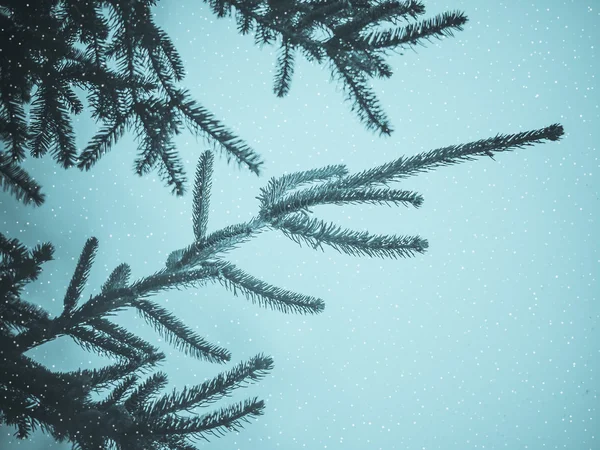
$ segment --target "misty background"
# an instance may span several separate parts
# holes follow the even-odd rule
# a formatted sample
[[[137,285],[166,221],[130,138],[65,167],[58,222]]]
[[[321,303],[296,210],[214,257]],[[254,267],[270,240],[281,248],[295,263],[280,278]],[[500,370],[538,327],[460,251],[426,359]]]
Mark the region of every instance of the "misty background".
[[[160,342],[160,336],[132,312],[119,315],[115,320],[165,350],[169,389],[199,383],[260,352],[273,356],[276,368],[260,383],[237,391],[228,403],[256,395],[266,401],[266,413],[243,430],[198,446],[213,450],[376,449],[598,449],[600,344],[598,295],[600,274],[598,152],[600,117],[598,90],[599,10],[579,0],[535,2],[426,1],[427,18],[451,8],[465,11],[470,21],[456,36],[389,58],[395,72],[391,80],[375,81],[375,89],[395,131],[388,139],[365,130],[326,68],[309,64],[299,56],[289,96],[280,100],[272,93],[276,48],[255,46],[251,36],[238,36],[234,19],[217,19],[205,4],[190,0],[163,0],[154,9],[157,21],[170,34],[189,72],[184,82],[196,100],[252,146],[267,162],[260,178],[216,156],[208,231],[247,220],[258,213],[258,192],[271,176],[344,162],[352,172],[439,147],[563,123],[566,133],[563,140],[444,168],[406,180],[397,186],[421,193],[426,200],[420,209],[378,206],[318,207],[314,215],[348,228],[386,234],[421,235],[429,240],[428,253],[410,259],[390,260],[351,257],[326,247],[324,252],[296,245],[278,232],[266,232],[228,255],[227,259],[253,275],[280,287],[325,299],[325,312],[317,316],[287,315],[261,308],[217,285],[160,294],[155,299],[210,341],[228,348],[233,354],[231,364],[217,365],[194,360]],[[50,240],[55,246],[55,261],[45,264],[41,279],[28,286],[27,299],[57,314],[86,239],[94,235],[101,242],[85,295],[96,293],[116,265],[129,262],[134,280],[162,268],[169,253],[192,242],[191,187],[183,198],[173,197],[155,173],[140,179],[131,170],[137,147],[131,132],[88,173],[58,168],[50,158],[27,160],[24,166],[42,185],[48,199],[40,209],[25,205],[0,192],[0,231],[30,246]],[[54,371],[98,367],[108,360],[83,351],[66,337],[29,352]],[[9,427],[1,427],[0,448],[30,450],[71,448],[37,432],[27,441],[17,441]],[[191,181],[199,155],[211,145],[185,132],[176,141]],[[96,125],[84,114],[75,124],[81,149],[95,132]]]

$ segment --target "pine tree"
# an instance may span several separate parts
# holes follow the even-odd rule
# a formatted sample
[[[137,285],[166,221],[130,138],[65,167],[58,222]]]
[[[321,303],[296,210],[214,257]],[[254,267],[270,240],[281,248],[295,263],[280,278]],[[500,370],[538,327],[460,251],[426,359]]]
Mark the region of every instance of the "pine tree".
[[[206,138],[235,162],[259,175],[262,159],[246,142],[231,132],[208,110],[194,100],[186,90],[178,86],[186,74],[182,61],[168,34],[156,24],[152,17],[153,0],[0,0],[0,140],[5,145],[0,150],[0,186],[24,202],[39,205],[45,200],[40,187],[19,165],[28,154],[39,158],[49,153],[64,168],[76,166],[83,170],[90,170],[103,155],[110,151],[127,130],[133,130],[139,142],[139,151],[134,165],[136,174],[142,175],[156,169],[175,195],[184,195],[186,176],[172,138],[186,125],[195,133]],[[279,46],[274,92],[282,98],[290,91],[296,53],[301,52],[309,61],[328,66],[334,78],[341,82],[353,109],[367,128],[385,134],[393,132],[389,122],[369,84],[369,79],[391,77],[392,71],[385,58],[389,53],[421,45],[428,40],[445,37],[462,28],[468,19],[460,12],[449,12],[421,21],[415,20],[426,12],[423,4],[416,0],[311,0],[209,0],[210,9],[219,17],[235,16],[240,34],[254,33],[257,45],[272,44]],[[81,153],[77,151],[71,117],[89,110],[101,127]],[[87,93],[85,102],[77,96],[75,88]]]
[[[84,302],[82,295],[99,243],[94,237],[86,242],[65,295],[63,312],[55,317],[25,299],[24,286],[39,276],[42,264],[52,259],[53,247],[47,243],[28,250],[19,241],[0,235],[0,359],[0,421],[16,427],[18,438],[25,438],[38,427],[59,441],[70,441],[75,448],[84,450],[116,448],[122,450],[193,449],[193,439],[218,436],[241,427],[264,410],[264,401],[253,398],[201,415],[182,414],[222,399],[237,388],[259,380],[273,368],[272,358],[260,354],[207,382],[179,391],[163,393],[168,376],[160,371],[141,379],[166,356],[149,343],[109,320],[118,311],[133,308],[153,326],[168,342],[191,357],[217,363],[229,361],[231,356],[227,350],[205,340],[152,299],[153,295],[174,288],[196,288],[213,281],[261,306],[287,313],[316,314],[324,309],[323,300],[276,287],[239,269],[225,259],[227,252],[266,230],[279,230],[295,242],[317,248],[329,246],[345,254],[389,258],[410,257],[424,252],[429,244],[421,236],[377,235],[349,230],[313,217],[312,208],[318,205],[368,203],[419,207],[424,199],[416,192],[391,188],[390,184],[435,168],[561,138],[563,127],[556,124],[539,130],[495,137],[465,144],[449,146],[397,160],[353,174],[342,164],[271,178],[259,194],[260,208],[254,219],[208,233],[208,216],[214,153],[208,151],[202,154],[197,169],[194,188],[193,219],[194,243],[170,253],[161,271],[131,282],[128,264],[118,264],[98,293]],[[84,348],[114,358],[114,364],[98,369],[58,373],[52,371],[23,354],[60,336],[69,336]],[[104,393],[102,400],[92,400],[92,393]]]

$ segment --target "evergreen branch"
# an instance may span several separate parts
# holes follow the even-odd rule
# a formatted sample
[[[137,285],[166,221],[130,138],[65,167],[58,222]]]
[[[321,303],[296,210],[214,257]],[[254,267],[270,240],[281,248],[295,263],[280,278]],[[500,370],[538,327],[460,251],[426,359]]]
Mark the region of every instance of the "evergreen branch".
[[[45,86],[41,86],[38,91],[35,99],[32,104],[31,111],[31,116],[30,135],[33,140],[31,148],[31,155],[37,158],[44,156],[50,149],[52,145],[53,131],[51,128],[49,107],[47,101],[45,100],[47,88]]]
[[[34,264],[38,267],[42,264],[49,261],[53,259],[54,248],[52,244],[48,243],[37,244],[30,252],[30,257]],[[36,280],[40,272],[39,270],[36,270],[34,275],[28,275],[27,278],[32,281]]]
[[[393,75],[392,69],[390,65],[386,63],[384,58],[380,55],[374,52],[366,50],[361,52],[353,51],[345,52],[343,57],[348,63],[348,65],[365,74],[370,77],[389,78]]]
[[[43,112],[47,115],[42,122],[46,127],[39,130],[38,132],[47,133],[51,130],[54,140],[54,144],[51,148],[38,147],[40,142],[45,142],[47,138],[37,137],[35,143],[34,151],[36,156],[42,156],[49,148],[52,152],[55,159],[62,167],[67,168],[72,166],[76,163],[77,153],[75,142],[75,137],[68,111],[66,109],[64,103],[60,101],[61,96],[60,91],[53,86],[46,84],[45,89],[38,92],[43,98]]]
[[[76,0],[69,0],[67,5],[68,11],[68,18],[79,31],[81,35],[82,42],[88,44],[93,44],[93,49],[101,42],[107,39],[109,35],[109,28],[107,23],[102,14],[102,10],[100,5],[89,5],[92,7],[79,8]]]
[[[230,360],[230,353],[225,349],[209,343],[195,333],[172,314],[152,302],[145,300],[137,300],[132,303],[139,312],[142,317],[158,331],[165,340],[179,350],[186,354],[198,359],[203,359],[210,362],[216,362],[220,363]]]
[[[0,418],[2,422],[9,426],[13,426],[17,427],[17,433],[14,435],[19,439],[27,439],[35,426],[35,420],[29,416],[28,411],[35,406],[35,400],[30,396],[22,392],[16,392],[4,386],[0,386],[0,395],[3,400],[0,404]]]
[[[315,249],[323,249],[323,244],[330,246],[340,252],[355,256],[384,257],[395,259],[399,257],[411,257],[418,253],[424,253],[428,246],[428,241],[417,236],[407,237],[392,235],[373,235],[365,231],[361,232],[345,230],[334,224],[321,221],[317,219],[312,219],[299,214],[296,214],[277,221],[274,225],[293,241],[299,244],[304,242]]]
[[[340,0],[338,1],[324,1],[322,2],[318,1],[309,3],[308,7],[296,25],[296,29],[306,32],[310,31],[317,24],[324,25],[328,23],[328,20],[349,8],[348,2],[344,0]]]
[[[185,251],[185,249],[178,249],[173,251],[172,251],[167,258],[165,265],[167,270],[170,271],[175,271],[178,269],[178,265],[181,260],[183,255]]]
[[[372,31],[356,39],[356,44],[358,48],[379,49],[391,49],[405,45],[414,46],[432,38],[452,37],[454,31],[462,31],[468,19],[461,11],[447,12],[429,19],[391,30],[381,31]]]
[[[185,69],[181,57],[168,35],[151,21],[150,21],[155,27],[160,44],[161,49],[164,56],[169,63],[173,76],[176,81],[182,81],[185,75]]]
[[[143,151],[135,162],[135,170],[140,175],[147,173],[152,170],[157,162],[161,162],[160,176],[169,186],[173,186],[173,193],[179,196],[184,194],[185,173],[183,166],[172,142],[172,135],[177,132],[179,124],[176,114],[171,114],[171,107],[156,99],[152,98],[142,102],[137,102],[135,109],[137,117],[143,131],[138,133],[138,137],[142,142]]]
[[[367,81],[363,74],[349,66],[347,58],[339,57],[334,62],[338,75],[346,89],[348,101],[352,102],[352,111],[356,111],[361,122],[370,130],[378,130],[381,134],[390,135],[393,131],[390,126],[386,114],[381,108],[377,98],[368,85]]]
[[[3,356],[0,360],[0,374],[2,374],[2,384],[9,387],[13,390],[22,392],[50,405],[58,405],[65,397],[69,397],[73,400],[84,398],[89,392],[86,378],[77,377],[70,373],[55,373],[28,357],[11,351],[5,351]]]
[[[249,419],[262,415],[264,408],[264,402],[254,398],[239,403],[199,417],[181,417],[170,415],[157,422],[153,423],[150,429],[139,429],[135,430],[141,434],[151,433],[154,436],[160,436],[179,435],[191,438],[202,438],[208,440],[208,436],[222,436],[227,431],[238,431],[243,428],[243,423],[249,423]]]
[[[103,294],[116,289],[126,288],[128,283],[131,272],[129,265],[122,263],[113,270],[106,282],[102,285],[101,291]]]
[[[64,309],[63,314],[68,315],[72,312],[81,296],[89,275],[98,247],[98,241],[94,236],[93,238],[88,239],[81,254],[73,276],[71,280],[64,299]]]
[[[32,203],[36,206],[41,206],[45,200],[45,195],[41,191],[41,186],[23,169],[13,162],[4,152],[0,151],[0,188],[11,193],[17,199],[27,205]]]
[[[47,323],[51,320],[47,312],[39,306],[18,298],[19,292],[15,292],[15,286],[10,286],[6,287],[2,285],[2,289],[4,296],[4,303],[0,308],[0,314],[2,318],[1,326],[6,328],[11,327],[15,328],[19,330],[41,324]],[[10,283],[10,278],[6,277],[7,284]],[[3,285],[5,280],[1,280]]]
[[[162,180],[166,182],[167,186],[172,186],[172,193],[178,196],[183,196],[185,192],[185,171],[180,157],[173,143],[170,143],[165,146],[163,150],[160,154],[162,165],[159,171],[159,174]]]
[[[346,177],[336,182],[331,183],[329,187],[346,188],[353,188],[373,186],[379,184],[384,184],[395,181],[440,167],[473,160],[477,157],[484,156],[491,156],[495,153],[505,152],[549,141],[558,141],[564,133],[563,127],[557,123],[541,129],[505,135],[499,134],[492,138],[484,139],[464,144],[454,145],[433,150],[408,157],[402,157],[394,161]]]
[[[127,128],[128,115],[113,118],[108,125],[104,127],[97,133],[94,136],[84,150],[79,156],[77,165],[79,169],[90,170],[98,161],[98,160],[112,148],[124,134]]]
[[[391,205],[389,204],[404,205],[411,204],[415,207],[420,207],[423,201],[422,196],[414,192],[402,190],[369,188],[365,189],[334,189],[326,185],[315,187],[298,192],[293,193],[270,205],[261,212],[271,219],[281,217],[287,214],[301,211],[316,205],[334,204],[338,205],[359,203],[382,204]]]
[[[254,173],[258,175],[260,172],[260,167],[263,163],[258,155],[241,139],[235,136],[229,131],[207,110],[189,98],[187,92],[178,90],[181,101],[176,106],[187,120],[191,128],[202,134],[204,134],[219,144],[220,147],[225,150],[228,161],[232,156],[240,165],[244,165]]]
[[[231,6],[227,0],[209,0],[207,2],[210,6],[212,11],[218,18],[222,18],[227,17],[231,14]]]
[[[206,235],[210,202],[210,194],[212,182],[213,165],[214,157],[210,151],[205,151],[201,156],[197,168],[193,196],[193,208],[192,213],[194,236],[197,241],[203,239]]]
[[[74,324],[84,324],[91,320],[104,317],[116,313],[116,312],[132,305],[132,301],[145,294],[143,292],[139,292],[129,288],[116,288],[99,294],[92,297],[86,302],[74,310],[69,317],[59,317],[57,320],[57,330],[61,330]]]
[[[348,172],[345,165],[330,165],[325,167],[306,171],[296,172],[278,177],[269,179],[266,187],[260,189],[261,194],[257,197],[261,203],[261,207],[271,204],[278,200],[288,191],[302,186],[309,183],[324,181],[334,178],[340,178],[346,176]]]
[[[9,294],[14,295],[15,304],[19,304],[24,301],[19,299],[20,291],[26,283],[36,280],[40,273],[42,264],[53,259],[53,253],[54,249],[52,245],[48,243],[44,243],[36,246],[30,251],[16,239],[8,239],[0,233],[0,298],[5,298],[8,306],[9,298]],[[23,315],[23,319],[31,315],[17,312],[18,315]],[[4,320],[9,320],[5,316]],[[2,306],[0,303],[0,310]]]
[[[142,339],[122,327],[115,324],[105,319],[92,319],[87,323],[95,329],[105,334],[114,340],[124,344],[139,353],[143,353],[148,354],[153,353],[157,353],[158,349]]]
[[[0,255],[2,258],[2,263],[5,264],[7,260],[10,261],[21,262],[28,257],[28,250],[26,246],[21,243],[18,239],[14,238],[8,238],[1,233],[0,234]]]
[[[91,390],[97,391],[101,391],[110,387],[119,381],[135,373],[143,373],[153,368],[166,358],[162,352],[159,353],[143,354],[137,359],[133,359],[126,362],[120,362],[98,369],[85,369],[67,373],[71,377],[84,380]]]
[[[168,381],[166,373],[161,372],[157,372],[142,383],[129,397],[124,403],[126,410],[132,413],[140,413],[146,409],[147,409],[148,404],[154,396],[165,387]]]
[[[253,19],[249,16],[244,14],[237,10],[235,16],[236,20],[238,33],[244,35],[250,33],[253,29]]]
[[[277,71],[275,75],[274,90],[277,97],[285,97],[289,92],[294,71],[295,48],[290,44],[285,39],[281,46],[277,64]]]
[[[125,377],[122,381],[117,384],[106,397],[105,399],[97,403],[98,409],[107,409],[121,402],[124,397],[134,388],[138,380],[139,379],[137,375],[130,375]]]
[[[175,390],[170,394],[164,395],[158,399],[150,406],[148,415],[152,417],[163,417],[169,414],[185,412],[190,412],[195,408],[208,405],[228,396],[236,389],[247,386],[248,383],[260,381],[267,373],[273,369],[273,362],[272,358],[259,354],[248,361],[240,363],[229,371],[221,373],[210,380],[179,392]]]
[[[175,272],[166,270],[162,270],[150,276],[141,279],[132,284],[131,288],[131,292],[140,295],[147,295],[174,288],[196,287],[201,285],[218,275],[216,269],[211,267],[201,267],[200,269]]]
[[[152,77],[157,79],[165,92],[170,97],[175,91],[175,85],[173,82],[174,75],[173,70],[165,56],[156,46],[157,37],[149,33],[144,33],[142,36],[141,41],[144,46],[149,58],[153,70]]]
[[[65,105],[69,107],[70,113],[75,114],[80,114],[83,110],[83,103],[79,99],[73,90],[67,84],[63,82],[60,86],[59,94],[61,99],[64,101]]]
[[[0,119],[0,137],[9,147],[10,160],[13,162],[19,162],[23,160],[25,156],[25,151],[27,146],[28,136],[27,122],[22,99],[16,90],[16,87],[9,84],[7,87],[3,76],[0,80],[0,93],[2,102],[0,105],[4,107]],[[0,67],[0,75],[2,71]]]
[[[424,14],[425,8],[421,2],[414,0],[409,0],[401,2],[392,0],[384,0],[362,10],[354,17],[342,25],[335,28],[334,33],[336,37],[343,38],[348,38],[362,30],[368,26],[377,26],[381,21],[392,20],[396,20],[401,17],[406,20],[410,18],[415,18],[419,15]]]
[[[257,303],[259,306],[268,308],[285,313],[316,314],[324,311],[324,302],[320,299],[286,290],[269,284],[250,275],[237,268],[232,264],[228,263],[220,266],[220,272],[221,276],[218,279],[221,285],[230,290],[237,296],[239,292],[248,298],[253,304]]]
[[[68,334],[73,338],[78,345],[88,351],[93,351],[100,355],[113,356],[119,358],[124,358],[128,360],[136,360],[139,355],[137,351],[126,344],[106,334],[84,326],[75,326],[68,330]]]
[[[312,39],[300,30],[296,30],[290,27],[276,21],[271,20],[267,17],[254,10],[250,2],[243,0],[229,0],[229,3],[246,16],[252,19],[259,26],[280,34],[285,40],[295,47],[302,48],[306,53],[308,57],[318,62],[322,61],[325,55],[325,52],[320,43]]]
[[[86,324],[90,320],[103,317],[127,306],[130,306],[135,294],[131,289],[117,289],[95,296],[91,298],[81,306],[75,309],[68,315],[62,315],[51,320],[45,321],[39,321],[27,330],[14,337],[12,346],[19,351],[24,352],[36,346],[38,346],[61,335],[70,333],[70,330],[77,326]]]
[[[167,267],[172,271],[185,269],[193,267],[202,262],[215,257],[219,254],[233,250],[241,243],[246,242],[259,234],[266,224],[262,220],[254,219],[249,222],[232,225],[212,233],[203,239],[194,243],[187,247],[171,253],[169,257],[173,259],[167,263]]]

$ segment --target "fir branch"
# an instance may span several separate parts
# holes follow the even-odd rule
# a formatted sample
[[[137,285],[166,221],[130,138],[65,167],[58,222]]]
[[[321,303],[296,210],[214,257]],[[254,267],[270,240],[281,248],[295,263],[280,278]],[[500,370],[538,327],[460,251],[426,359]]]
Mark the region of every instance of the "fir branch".
[[[161,162],[159,173],[168,186],[173,186],[173,193],[179,196],[184,194],[185,173],[183,166],[172,141],[173,134],[177,131],[179,124],[178,119],[175,115],[170,113],[171,107],[158,99],[150,98],[142,102],[136,102],[135,110],[140,127],[144,131],[138,133],[138,138],[142,143],[142,152],[135,162],[135,171],[140,175],[146,174],[154,168],[157,162]]]
[[[257,30],[263,29],[267,29],[279,34],[295,47],[302,48],[307,56],[312,60],[321,62],[325,56],[325,52],[322,46],[319,42],[313,39],[304,31],[295,29],[282,23],[275,21],[255,10],[251,3],[247,4],[246,0],[229,0],[230,4],[255,23]]]
[[[67,373],[68,376],[78,379],[86,380],[86,384],[88,385],[90,390],[99,392],[110,387],[134,373],[141,374],[146,372],[156,367],[159,363],[165,359],[165,355],[161,352],[158,353],[144,354],[137,359],[130,360],[126,362],[120,362],[98,369],[85,369]]]
[[[65,109],[72,114],[79,114],[84,110],[83,104],[77,96],[71,87],[66,84],[68,83],[63,81],[59,86],[59,93],[60,97],[68,108],[69,109]]]
[[[357,70],[364,73],[369,77],[390,78],[393,74],[391,66],[385,62],[384,57],[372,51],[360,51],[362,52],[352,51],[345,52],[343,58],[348,62],[349,66],[353,67]]]
[[[0,315],[7,324],[20,327],[25,326],[30,322],[40,318],[35,311],[44,311],[40,308],[32,305],[20,298],[22,290],[26,284],[37,279],[42,269],[42,264],[53,259],[53,246],[48,243],[41,244],[29,251],[16,240],[6,238],[0,233],[0,298],[4,299],[4,304],[0,304],[0,310],[6,310]]]
[[[265,206],[261,213],[269,220],[273,220],[288,214],[298,212],[317,205],[334,204],[338,205],[363,203],[376,204],[385,204],[406,205],[410,204],[415,207],[420,207],[423,201],[423,197],[419,194],[411,191],[378,188],[356,189],[334,189],[329,186],[326,185],[322,186],[318,186],[288,195],[276,202]]]
[[[57,405],[67,397],[76,400],[85,398],[89,392],[89,386],[85,384],[87,379],[74,376],[70,373],[56,373],[51,371],[43,365],[24,355],[4,349],[4,357],[0,359],[0,370],[2,385],[9,386],[13,390],[22,392],[50,405]]]
[[[131,293],[137,295],[147,295],[174,288],[179,289],[187,287],[197,287],[202,285],[219,274],[215,268],[206,266],[199,269],[175,272],[168,270],[162,270],[148,277],[141,278],[131,285]]]
[[[243,35],[250,33],[253,29],[253,21],[252,17],[251,17],[238,11],[237,10],[235,16],[237,25],[237,29],[240,34]]]
[[[353,188],[366,187],[384,184],[395,181],[440,167],[473,160],[477,157],[486,156],[491,156],[495,153],[506,152],[549,141],[558,141],[564,133],[563,127],[557,123],[541,129],[506,135],[499,134],[492,138],[484,139],[464,144],[454,145],[433,150],[408,157],[402,157],[394,161],[348,176],[330,184],[331,188]]]
[[[185,69],[180,55],[169,37],[161,28],[157,26],[150,17],[147,24],[151,35],[155,36],[155,39],[158,41],[160,49],[164,58],[169,64],[170,74],[176,82],[182,81],[185,75]]]
[[[81,254],[73,276],[71,280],[64,299],[64,309],[63,314],[68,315],[72,312],[81,296],[86,283],[87,282],[93,261],[98,248],[98,240],[93,237],[88,239]]]
[[[69,315],[62,315],[54,319],[47,321],[39,321],[33,326],[18,335],[14,338],[12,343],[15,349],[24,352],[36,346],[38,346],[61,335],[69,334],[70,330],[77,326],[86,324],[90,320],[98,318],[111,314],[130,305],[137,295],[130,289],[116,289],[93,297],[79,307],[71,311]]]
[[[218,280],[224,287],[232,291],[233,294],[237,296],[239,292],[245,296],[253,303],[258,303],[259,306],[265,307],[285,313],[314,314],[321,313],[324,309],[324,302],[320,299],[286,290],[269,284],[250,275],[237,268],[232,264],[227,263],[220,265],[220,276]]]
[[[195,333],[172,314],[163,308],[150,301],[144,300],[137,300],[132,303],[143,318],[157,330],[165,340],[179,350],[192,357],[208,361],[221,363],[230,360],[231,356],[229,352],[225,349],[209,343]]]
[[[46,82],[43,89],[38,90],[36,101],[33,102],[32,115],[38,125],[31,127],[34,137],[33,155],[37,157],[43,156],[49,149],[53,154],[55,159],[63,168],[68,168],[76,164],[77,152],[75,141],[75,137],[68,111],[65,106],[64,98],[58,88]]]
[[[155,395],[156,395],[165,387],[168,381],[167,375],[162,372],[157,372],[146,380],[133,392],[131,394],[124,403],[124,407],[130,412],[139,414],[146,410],[149,403]]]
[[[343,12],[350,7],[348,2],[344,0],[337,1],[314,1],[309,3],[304,11],[295,28],[304,32],[312,31],[316,24],[323,25],[327,24],[331,18]]]
[[[288,94],[291,86],[291,82],[294,70],[295,48],[285,40],[281,45],[277,63],[277,70],[275,75],[274,90],[277,97],[283,97]]]
[[[178,93],[180,100],[175,106],[177,107],[192,129],[201,134],[208,136],[217,143],[226,153],[228,162],[232,156],[237,161],[239,165],[244,165],[255,174],[259,175],[260,171],[260,167],[263,163],[258,155],[241,139],[235,136],[229,131],[207,110],[189,98],[187,92],[179,89]]]
[[[126,288],[128,283],[131,272],[129,265],[122,263],[113,270],[106,282],[102,285],[101,292],[104,294],[110,291],[118,289]]]
[[[3,191],[11,193],[17,200],[21,201],[25,204],[33,204],[40,207],[45,201],[45,195],[41,191],[41,186],[23,169],[11,160],[12,159],[0,150],[0,187]]]
[[[179,262],[180,262],[185,251],[185,249],[179,249],[172,251],[167,258],[165,265],[167,270],[169,271],[173,271],[177,270]]]
[[[365,231],[361,232],[345,230],[338,226],[316,219],[312,219],[300,214],[294,214],[276,222],[275,226],[281,230],[287,237],[300,245],[303,241],[315,249],[323,249],[322,245],[327,245],[343,253],[355,256],[384,257],[395,259],[399,257],[411,257],[418,253],[424,253],[428,246],[428,242],[418,236],[407,237],[392,235],[387,236],[379,235],[373,235]]]
[[[0,314],[2,318],[1,324],[7,328],[11,327],[18,330],[27,329],[42,324],[47,323],[51,320],[48,314],[42,307],[33,304],[25,300],[18,298],[19,292],[14,292],[14,287],[8,289],[3,286],[2,290],[4,295],[4,303],[0,308]],[[5,280],[10,282],[10,278]],[[12,338],[10,343],[12,345]]]
[[[98,160],[112,148],[124,134],[128,125],[129,115],[116,117],[111,119],[108,125],[104,126],[101,130],[94,135],[89,143],[79,156],[77,165],[79,169],[90,170],[98,161]]]
[[[296,172],[278,177],[274,177],[269,180],[266,187],[260,189],[261,194],[257,197],[261,203],[261,207],[271,204],[280,199],[288,191],[302,186],[311,183],[329,180],[333,178],[340,178],[347,175],[348,171],[345,165],[330,165],[325,167],[306,171]]]
[[[175,390],[170,394],[164,395],[158,399],[150,406],[148,415],[152,417],[163,417],[169,414],[186,412],[190,412],[195,408],[208,405],[228,396],[236,389],[246,386],[250,383],[260,381],[267,373],[273,369],[273,362],[272,358],[260,354],[245,362],[242,362],[227,372],[223,372],[210,380],[179,392]]]
[[[413,19],[425,12],[425,7],[421,2],[414,0],[409,0],[401,2],[392,0],[384,0],[361,10],[355,17],[334,29],[334,35],[339,38],[348,38],[362,30],[367,26],[372,27],[376,26],[383,21],[403,19],[408,21],[409,17]]]
[[[92,297],[79,307],[73,310],[69,317],[60,317],[56,319],[62,323],[57,323],[57,329],[62,329],[74,324],[83,324],[93,319],[102,318],[125,308],[131,306],[133,300],[144,294],[129,288],[116,288],[101,293]]]
[[[137,360],[139,353],[123,342],[118,340],[107,334],[99,332],[91,328],[83,326],[76,326],[70,328],[66,333],[73,338],[78,345],[88,351],[93,351],[100,355],[119,358],[123,358],[127,360]]]
[[[172,187],[172,193],[177,196],[183,196],[185,192],[185,183],[186,181],[185,172],[182,161],[173,143],[169,142],[160,153],[160,156],[162,164],[159,170],[159,175],[167,185]]]
[[[17,239],[13,238],[8,238],[1,233],[0,234],[0,255],[2,258],[2,264],[6,263],[7,261],[11,261],[20,262],[24,260],[28,257],[28,251],[26,247]]]
[[[372,31],[359,38],[355,41],[358,48],[379,49],[392,49],[406,45],[411,46],[415,46],[433,38],[453,37],[454,31],[462,31],[468,19],[461,11],[455,12],[447,12],[429,19],[391,30],[381,31]]]
[[[162,436],[177,435],[195,439],[200,438],[207,440],[209,436],[220,436],[224,435],[226,431],[238,431],[243,428],[243,423],[249,423],[249,419],[262,415],[264,408],[264,401],[253,398],[199,417],[180,417],[172,415],[167,416],[159,421],[152,423],[151,427],[137,427],[134,432],[137,432],[143,435],[150,433],[154,436]]]
[[[36,97],[31,106],[31,116],[30,135],[33,140],[31,147],[31,155],[37,158],[44,156],[50,149],[52,145],[54,137],[54,133],[51,127],[50,118],[49,105],[45,100],[47,87],[41,86],[38,91]]]
[[[2,73],[6,69],[0,65],[0,94],[2,102],[0,104],[0,139],[6,143],[8,147],[9,160],[13,162],[19,162],[24,159],[28,142],[28,129],[26,117],[23,105],[23,100],[15,86],[6,83]]]
[[[125,377],[122,381],[117,384],[106,397],[105,399],[101,401],[96,404],[97,409],[106,409],[117,404],[121,402],[124,397],[131,391],[133,390],[139,378],[137,375],[130,375]]]
[[[18,429],[15,435],[18,439],[27,439],[35,427],[35,420],[30,416],[29,411],[35,406],[36,402],[32,397],[22,392],[16,392],[6,387],[0,386],[0,397],[3,401],[0,404],[0,418],[2,422],[9,426],[14,426]]]
[[[216,257],[220,254],[233,250],[243,243],[258,235],[266,225],[261,219],[254,219],[249,222],[232,225],[212,233],[203,239],[185,248],[172,253],[173,258],[171,265],[167,264],[169,270],[174,271],[192,268],[201,263]]]
[[[92,319],[87,323],[92,327],[108,336],[112,339],[125,345],[139,354],[146,354],[157,353],[158,349],[142,339],[122,327],[115,324],[106,319]]]
[[[194,234],[196,241],[200,240],[204,238],[207,230],[208,218],[210,203],[210,194],[212,183],[213,163],[214,159],[213,155],[210,151],[206,151],[201,156],[197,168],[193,196],[193,207],[192,214]]]
[[[348,59],[341,56],[334,61],[335,72],[344,85],[347,95],[347,100],[352,103],[352,110],[356,112],[362,123],[370,130],[377,130],[384,135],[389,135],[393,132],[386,115],[380,106],[377,98],[368,84],[364,75],[360,72],[348,65]]]

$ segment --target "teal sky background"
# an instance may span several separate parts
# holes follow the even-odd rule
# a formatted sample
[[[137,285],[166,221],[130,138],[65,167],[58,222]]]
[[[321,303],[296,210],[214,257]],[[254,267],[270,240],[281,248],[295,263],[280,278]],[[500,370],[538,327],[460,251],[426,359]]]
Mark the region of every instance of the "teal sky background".
[[[156,18],[174,40],[189,72],[184,83],[197,100],[255,148],[267,162],[261,178],[216,157],[209,231],[247,220],[259,211],[256,196],[269,177],[343,162],[352,172],[431,149],[493,136],[540,128],[560,121],[566,129],[564,140],[444,168],[403,181],[397,187],[419,191],[426,199],[421,209],[377,206],[319,207],[315,215],[348,228],[388,234],[418,234],[430,240],[427,253],[410,259],[390,260],[349,257],[326,247],[324,252],[298,246],[279,233],[267,232],[228,255],[229,260],[253,275],[284,288],[323,298],[327,309],[318,316],[287,315],[260,308],[217,285],[161,294],[155,298],[209,340],[231,350],[232,364],[214,365],[190,359],[160,342],[160,336],[132,313],[122,314],[115,320],[164,349],[169,357],[161,369],[169,375],[170,387],[201,382],[260,352],[273,356],[276,368],[265,379],[215,407],[255,395],[266,400],[266,414],[243,430],[198,446],[215,450],[329,449],[333,450],[600,449],[598,298],[600,274],[598,152],[599,135],[598,56],[600,3],[576,1],[529,2],[425,1],[429,17],[449,9],[463,9],[471,20],[455,37],[389,57],[395,76],[373,84],[395,130],[391,138],[377,137],[361,125],[329,72],[298,57],[290,95],[280,100],[272,93],[276,48],[256,48],[251,37],[238,35],[233,19],[217,19],[201,2],[164,0],[155,8]],[[115,266],[127,261],[136,279],[162,268],[169,252],[192,242],[191,193],[175,199],[154,173],[140,179],[131,171],[137,147],[130,133],[89,174],[59,169],[51,159],[28,160],[26,166],[42,184],[48,200],[40,209],[22,205],[0,192],[1,232],[31,245],[48,240],[56,246],[55,261],[47,264],[39,281],[29,286],[28,299],[57,314],[83,245],[90,235],[99,238],[100,247],[86,293],[95,293]],[[107,360],[82,351],[68,339],[59,339],[31,353],[55,371],[96,367]],[[38,433],[25,443],[16,441],[7,427],[1,429],[0,448],[33,450],[70,448]],[[210,145],[185,132],[177,143],[191,179],[200,153]],[[97,128],[86,116],[75,122],[81,147]]]

